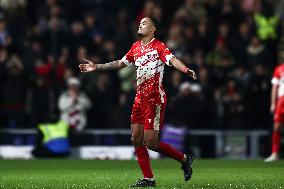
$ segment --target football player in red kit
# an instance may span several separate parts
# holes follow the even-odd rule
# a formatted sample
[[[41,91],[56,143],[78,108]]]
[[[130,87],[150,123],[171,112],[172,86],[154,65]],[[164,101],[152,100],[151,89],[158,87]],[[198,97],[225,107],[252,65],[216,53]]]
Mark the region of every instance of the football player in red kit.
[[[272,85],[271,94],[271,105],[270,109],[273,114],[274,112],[274,123],[272,135],[272,151],[271,155],[267,158],[266,157],[265,162],[270,162],[275,161],[279,159],[280,141],[280,129],[283,125],[284,121],[284,64],[278,65],[275,69],[272,80],[271,81]]]
[[[134,43],[126,55],[120,60],[104,64],[96,64],[88,60],[84,60],[86,64],[81,64],[79,65],[81,72],[89,72],[99,70],[121,69],[127,66],[135,65],[137,70],[137,89],[134,104],[132,108],[131,121],[131,127],[132,135],[131,139],[134,146],[137,158],[144,177],[143,179],[139,179],[132,187],[154,187],[156,184],[150,164],[148,149],[161,153],[180,162],[184,175],[185,182],[186,181],[190,180],[192,173],[192,165],[193,159],[191,155],[178,151],[168,144],[159,141],[158,135],[163,123],[166,104],[166,95],[162,85],[163,74],[165,65],[171,65],[196,80],[196,75],[194,71],[188,68],[178,59],[174,56],[164,43],[161,42],[154,37],[155,31],[157,30],[158,22],[155,18],[145,17],[140,22],[138,33],[140,40]]]

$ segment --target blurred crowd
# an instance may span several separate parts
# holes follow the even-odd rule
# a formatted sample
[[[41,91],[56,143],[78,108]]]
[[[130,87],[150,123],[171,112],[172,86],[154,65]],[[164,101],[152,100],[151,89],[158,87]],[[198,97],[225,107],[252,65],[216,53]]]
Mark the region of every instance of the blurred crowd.
[[[275,66],[282,61],[284,49],[282,37],[282,24],[284,17],[284,0],[200,0],[134,0],[47,0],[43,1],[31,0],[1,0],[0,6],[0,128],[34,128],[40,123],[60,119],[67,119],[71,126],[80,131],[86,128],[129,128],[131,109],[135,94],[135,67],[129,67],[116,71],[80,74],[78,65],[84,57],[99,63],[104,63],[122,58],[137,38],[137,29],[140,19],[146,16],[154,16],[162,21],[156,38],[165,42],[175,55],[197,72],[198,80],[194,81],[172,67],[166,67],[164,83],[168,98],[168,103],[165,121],[175,125],[203,129],[268,129],[271,124],[271,115],[269,111],[270,99],[270,80]]]

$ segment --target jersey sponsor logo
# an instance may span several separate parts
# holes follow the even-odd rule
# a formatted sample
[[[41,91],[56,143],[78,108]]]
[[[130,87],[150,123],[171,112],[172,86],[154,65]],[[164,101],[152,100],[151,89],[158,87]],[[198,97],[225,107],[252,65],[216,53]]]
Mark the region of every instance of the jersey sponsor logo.
[[[144,66],[150,62],[154,62],[158,60],[159,60],[159,56],[156,50],[153,51],[148,53],[136,59],[138,60],[135,61],[136,65],[140,66]]]

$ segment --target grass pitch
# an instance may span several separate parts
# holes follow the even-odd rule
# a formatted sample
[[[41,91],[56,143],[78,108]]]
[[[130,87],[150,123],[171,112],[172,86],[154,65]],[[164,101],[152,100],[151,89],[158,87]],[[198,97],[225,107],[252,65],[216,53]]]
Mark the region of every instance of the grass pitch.
[[[75,160],[66,159],[62,160],[0,160],[0,188],[6,189],[29,188],[33,189],[37,188],[44,189],[79,189],[84,188],[89,189],[99,188],[97,189],[108,188],[127,188],[139,178],[141,178],[141,174],[136,161],[121,161],[81,160]],[[284,189],[284,161],[280,161],[267,164],[262,161],[248,160],[236,161],[238,160],[195,160],[194,165],[194,172],[191,182],[183,182],[183,174],[178,163],[172,160],[152,160],[152,165],[158,188],[180,189],[184,188],[205,189],[242,189],[246,188],[251,189]]]

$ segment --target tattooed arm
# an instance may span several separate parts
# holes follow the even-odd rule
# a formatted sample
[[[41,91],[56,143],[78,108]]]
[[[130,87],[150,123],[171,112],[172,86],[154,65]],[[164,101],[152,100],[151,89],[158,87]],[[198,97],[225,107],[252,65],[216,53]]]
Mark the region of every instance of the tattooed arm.
[[[98,70],[117,70],[125,67],[126,65],[122,60],[118,60],[103,64],[96,64],[89,60],[85,59],[83,61],[87,63],[81,64],[79,65],[80,71],[83,72],[90,72]]]

